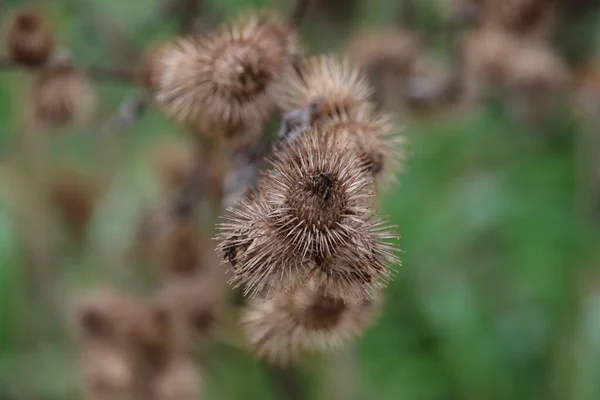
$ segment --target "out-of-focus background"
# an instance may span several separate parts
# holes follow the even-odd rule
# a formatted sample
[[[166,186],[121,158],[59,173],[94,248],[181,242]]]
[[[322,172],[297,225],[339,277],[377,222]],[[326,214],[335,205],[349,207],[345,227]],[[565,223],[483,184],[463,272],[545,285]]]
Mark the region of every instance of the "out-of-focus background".
[[[414,0],[313,0],[301,31],[307,53],[347,52],[368,72],[381,107],[395,113],[401,133],[407,137],[408,161],[398,183],[383,193],[382,208],[401,235],[402,264],[387,292],[383,315],[363,337],[331,358],[313,357],[300,363],[298,370],[309,399],[489,400],[493,399],[600,399],[600,70],[598,42],[600,14],[594,0],[504,0],[490,1]],[[130,254],[142,213],[157,200],[156,148],[183,142],[182,129],[152,107],[114,135],[105,135],[106,127],[135,91],[130,83],[110,78],[91,81],[97,102],[90,122],[39,132],[29,113],[37,71],[0,65],[0,399],[46,400],[78,398],[77,354],[67,318],[73,297],[101,283],[143,292]],[[292,0],[197,0],[197,9],[186,0],[48,0],[37,2],[76,65],[112,68],[133,66],[152,45],[188,30],[205,31],[248,8],[273,8],[285,14],[291,10]],[[267,367],[248,353],[217,339],[204,368],[206,399],[285,399]],[[3,44],[14,13],[31,1],[3,0],[0,5]],[[53,182],[73,170],[93,180],[93,184],[67,179],[66,200]],[[89,204],[90,192],[98,202]]]

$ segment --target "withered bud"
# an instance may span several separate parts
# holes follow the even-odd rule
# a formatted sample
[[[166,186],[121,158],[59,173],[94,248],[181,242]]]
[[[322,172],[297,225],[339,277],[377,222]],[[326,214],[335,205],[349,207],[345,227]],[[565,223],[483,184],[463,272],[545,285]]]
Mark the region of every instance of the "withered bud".
[[[314,104],[318,105],[318,110],[313,117],[313,124],[317,125],[330,119],[342,115],[351,115],[360,107],[366,103],[371,95],[371,91],[365,79],[358,70],[346,59],[341,60],[334,56],[326,55],[320,55],[296,62],[288,71],[285,78],[277,88],[277,102],[284,112],[307,108]]]
[[[17,13],[13,18],[8,37],[8,54],[11,60],[24,65],[33,67],[42,66],[49,58],[54,48],[54,39],[53,34],[47,25],[42,15],[36,10],[32,9],[28,9]]]
[[[276,18],[269,16],[246,17],[205,36],[180,38],[159,48],[151,58],[148,81],[154,94],[155,100],[168,114],[197,127],[202,135],[222,135],[227,139],[243,144],[251,142],[261,132],[261,128],[274,110],[273,91],[274,84],[280,79],[286,67],[289,56],[298,52],[295,33]],[[241,134],[244,138],[236,137]]]
[[[181,190],[184,186],[193,170],[194,166],[194,153],[191,147],[183,144],[170,144],[161,146],[159,150],[155,152],[153,159],[155,169],[158,173],[161,189],[168,192],[175,192]]]
[[[191,276],[195,274],[201,270],[203,257],[205,253],[204,248],[205,240],[202,234],[199,224],[194,217],[187,216],[179,218],[174,217],[169,226],[161,237],[158,238],[159,262],[162,275],[166,277]]]
[[[33,112],[34,122],[43,127],[57,127],[72,123],[82,123],[89,120],[94,110],[96,102],[95,94],[91,85],[83,72],[70,65],[62,63],[42,69],[34,84],[33,103]]]
[[[555,18],[556,6],[555,1],[551,0],[485,0],[485,17],[486,23],[493,25],[517,35],[531,35],[541,37],[545,37],[549,34]]]
[[[390,273],[389,264],[396,261],[389,246],[383,239],[392,238],[375,218],[373,201],[374,197],[373,180],[364,170],[355,154],[334,141],[326,140],[316,130],[306,130],[290,145],[278,154],[257,195],[236,204],[225,217],[227,221],[219,227],[221,243],[219,247],[225,259],[233,264],[231,283],[245,286],[245,292],[254,295],[267,290],[282,290],[302,279],[311,276],[333,293],[340,296],[350,294],[359,297],[370,297],[372,288],[380,288]]]
[[[363,333],[377,315],[380,307],[380,300],[378,295],[368,300],[358,300],[342,298],[329,293],[312,280],[288,292],[281,292],[269,299],[258,298],[251,301],[244,311],[242,318],[242,326],[249,342],[256,354],[277,365],[286,365],[293,361],[301,354],[308,351],[325,351],[339,346]]]

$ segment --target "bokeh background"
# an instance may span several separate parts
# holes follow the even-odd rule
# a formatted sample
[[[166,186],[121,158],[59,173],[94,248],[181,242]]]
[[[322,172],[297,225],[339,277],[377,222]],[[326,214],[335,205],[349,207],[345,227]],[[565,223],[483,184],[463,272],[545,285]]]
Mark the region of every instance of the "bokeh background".
[[[402,28],[402,35],[414,35],[420,46],[410,57],[426,66],[407,78],[403,72],[390,77],[378,69],[373,76],[383,108],[396,112],[400,132],[407,137],[408,161],[397,185],[383,193],[382,208],[401,235],[402,264],[387,292],[384,313],[363,338],[330,357],[310,357],[298,366],[307,399],[484,400],[491,399],[600,399],[600,150],[599,141],[600,64],[594,64],[600,16],[593,1],[538,2],[559,9],[552,34],[539,40],[561,60],[569,75],[568,87],[560,95],[560,104],[533,121],[524,105],[502,90],[465,100],[461,95],[438,101],[408,93],[406,87],[440,85],[450,74],[458,45],[473,27],[457,18],[458,3],[447,0],[418,0],[411,5],[400,0],[314,0],[301,30],[308,54],[326,51],[344,52],[363,33]],[[0,399],[46,400],[79,398],[76,357],[68,327],[69,303],[76,294],[100,283],[136,290],[144,285],[134,280],[128,251],[136,233],[140,212],[157,198],[157,179],[151,156],[158,145],[182,142],[182,129],[152,107],[120,134],[107,137],[103,128],[134,89],[127,83],[110,80],[92,83],[99,99],[92,122],[41,135],[29,127],[27,110],[35,71],[0,67]],[[190,22],[175,0],[39,0],[56,30],[61,45],[69,49],[76,65],[131,66],[155,43],[178,34],[187,23],[202,31],[246,9],[266,7],[289,13],[291,0],[203,0],[196,21]],[[267,367],[249,354],[218,340],[206,361],[206,399],[289,399]],[[44,184],[64,164],[98,178],[99,194],[82,242],[72,239]],[[0,6],[3,39],[14,11],[31,2],[4,0]],[[378,44],[393,43],[394,37],[385,34]]]

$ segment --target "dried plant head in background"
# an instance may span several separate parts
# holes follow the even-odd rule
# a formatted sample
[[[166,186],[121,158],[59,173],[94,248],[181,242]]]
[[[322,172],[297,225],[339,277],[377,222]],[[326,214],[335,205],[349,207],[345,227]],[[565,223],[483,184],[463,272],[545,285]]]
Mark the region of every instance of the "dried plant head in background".
[[[380,307],[379,295],[375,295],[372,299],[360,300],[349,300],[332,295],[313,281],[309,281],[289,292],[280,292],[269,299],[257,298],[252,300],[245,309],[242,318],[242,326],[248,341],[256,354],[275,364],[287,365],[305,351],[325,351],[339,346],[363,333],[377,315]]]
[[[135,400],[135,361],[130,353],[119,348],[95,345],[89,345],[80,351],[79,358],[79,366],[78,370],[81,377],[80,383],[84,398],[92,400]]]
[[[50,193],[51,199],[59,214],[66,226],[76,239],[80,239],[84,237],[87,228],[92,218],[97,201],[104,191],[103,183],[72,168],[65,168],[59,171],[51,182]]]
[[[154,53],[150,63],[150,81],[156,102],[170,115],[195,126],[205,135],[223,135],[232,139],[235,134],[249,135],[245,142],[252,141],[263,125],[274,110],[273,86],[281,78],[290,57],[298,51],[295,32],[273,16],[261,15],[243,18],[206,36],[182,38],[166,45]]]
[[[198,365],[186,357],[175,357],[150,381],[150,392],[154,400],[197,400],[201,398],[203,379],[201,371]]]
[[[167,144],[162,144],[153,155],[153,164],[159,178],[160,189],[165,192],[177,192],[183,188],[194,168],[194,153],[191,146],[181,143],[169,143]]]
[[[418,57],[419,53],[419,46],[416,38],[410,31],[394,30],[384,30],[371,32],[355,36],[352,40],[348,47],[348,53],[352,61],[355,62],[368,76],[370,71],[379,72],[385,71],[400,76],[405,76],[411,72],[415,61]]]
[[[84,123],[90,119],[96,104],[96,98],[94,90],[84,73],[63,61],[59,61],[55,64],[44,69],[39,75],[34,83],[33,104],[33,117],[36,125],[50,128],[63,126],[69,123]]]
[[[168,313],[173,333],[173,344],[176,351],[189,352],[204,341],[211,337],[216,326],[224,299],[224,289],[220,282],[207,277],[202,279],[173,279],[167,282],[165,286],[158,296],[157,305]]]
[[[54,48],[54,37],[53,33],[47,25],[42,14],[38,10],[32,9],[27,9],[17,13],[13,18],[8,37],[8,55],[11,60],[17,63],[28,66],[35,67],[45,64],[51,55]]]
[[[157,244],[159,268],[163,277],[181,277],[186,276],[190,277],[197,274],[203,267],[202,263],[205,252],[204,246],[205,240],[198,222],[193,216],[186,216],[182,217],[173,217],[165,231],[157,239]]]
[[[308,108],[316,104],[317,110],[313,116],[313,124],[317,125],[342,114],[351,115],[370,98],[371,91],[365,79],[353,65],[346,59],[341,60],[334,56],[328,55],[320,55],[296,62],[293,68],[289,68],[286,77],[282,81],[277,90],[278,105],[286,112]]]
[[[373,180],[364,170],[355,154],[339,144],[324,138],[314,128],[305,131],[290,145],[276,155],[272,170],[267,173],[258,193],[253,199],[240,202],[230,210],[225,223],[220,226],[221,251],[225,259],[233,263],[231,283],[245,286],[245,292],[254,295],[264,291],[283,290],[301,280],[311,276],[333,293],[340,296],[351,295],[361,298],[370,296],[373,288],[381,288],[390,273],[389,265],[395,261],[390,246],[383,240],[392,237],[375,217],[373,209],[374,193]]]
[[[530,35],[534,37],[545,38],[549,35],[555,18],[556,6],[555,1],[551,0],[485,0],[485,22],[517,35]]]

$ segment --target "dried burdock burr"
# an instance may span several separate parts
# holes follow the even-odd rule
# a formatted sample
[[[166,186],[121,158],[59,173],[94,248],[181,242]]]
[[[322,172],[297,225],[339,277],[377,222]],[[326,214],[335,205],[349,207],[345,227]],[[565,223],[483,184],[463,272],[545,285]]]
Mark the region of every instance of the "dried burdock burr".
[[[556,6],[556,2],[552,0],[485,0],[485,22],[491,25],[496,26],[509,32],[521,36],[525,35],[542,38],[547,37],[551,30],[555,18]]]
[[[150,382],[150,390],[154,400],[197,400],[201,398],[203,379],[201,371],[199,366],[186,357],[179,356],[172,359]]]
[[[378,293],[372,299],[358,300],[339,297],[329,293],[312,280],[288,292],[279,292],[270,299],[258,298],[251,300],[245,309],[241,321],[243,329],[249,343],[257,355],[277,365],[287,365],[303,353],[310,351],[325,351],[337,347],[354,338],[361,335],[376,317],[380,307],[380,301]]]
[[[80,353],[80,365],[79,369],[81,376],[81,382],[83,397],[90,400],[133,400],[136,398],[135,393],[135,363],[131,354],[120,348],[95,344],[91,344],[86,346]]]
[[[158,239],[159,267],[164,277],[172,277],[193,276],[203,268],[202,261],[205,254],[204,248],[205,240],[202,234],[198,221],[192,216],[186,216],[182,217],[174,217],[166,230]]]
[[[277,102],[284,112],[289,112],[295,110],[308,108],[315,104],[318,108],[313,117],[313,124],[315,125],[341,114],[350,115],[369,100],[371,91],[365,79],[357,68],[352,65],[347,59],[342,59],[329,55],[320,55],[311,57],[305,60],[299,60],[294,63],[293,68],[289,68],[285,78],[277,88]]]
[[[150,75],[148,79],[156,101],[166,113],[194,126],[204,135],[222,135],[241,144],[250,142],[261,132],[261,128],[274,110],[273,87],[283,74],[290,56],[298,52],[295,31],[272,15],[248,16],[205,36],[181,38],[165,45],[154,53],[150,60]],[[242,134],[245,138],[235,137]]]
[[[32,9],[27,9],[17,13],[13,18],[8,37],[8,56],[12,61],[26,66],[35,67],[42,66],[50,57],[54,48],[54,37],[43,16],[38,10]]]
[[[33,103],[33,114],[34,122],[41,127],[59,127],[71,123],[82,123],[88,121],[92,115],[96,102],[95,93],[84,72],[63,61],[58,61],[53,65],[48,66],[40,72],[34,84]]]
[[[371,297],[372,289],[381,288],[390,274],[390,265],[396,261],[391,248],[385,240],[393,237],[376,218],[373,205],[375,195],[372,176],[367,174],[355,154],[334,141],[326,140],[314,128],[305,131],[282,151],[277,152],[272,169],[268,172],[255,197],[238,202],[226,217],[226,222],[219,227],[221,242],[219,248],[225,260],[233,265],[231,282],[235,285],[243,285],[246,293],[253,295],[267,291],[266,295],[282,290],[310,276],[332,293],[339,295],[352,295],[358,298]]]
[[[162,291],[158,294],[157,305],[168,313],[173,335],[173,344],[175,351],[184,353],[192,350],[198,345],[210,338],[217,324],[223,301],[223,286],[217,281],[206,277],[202,279],[175,279],[168,281]]]
[[[171,193],[180,191],[184,186],[193,170],[194,166],[194,152],[191,147],[183,144],[175,143],[162,145],[153,156],[153,163],[159,178],[160,188],[162,191]]]

